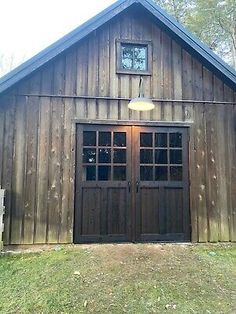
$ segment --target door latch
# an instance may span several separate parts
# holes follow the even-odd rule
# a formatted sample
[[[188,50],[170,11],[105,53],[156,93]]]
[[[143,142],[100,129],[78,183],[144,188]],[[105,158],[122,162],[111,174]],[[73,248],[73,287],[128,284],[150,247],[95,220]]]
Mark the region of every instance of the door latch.
[[[128,188],[129,194],[131,191],[131,183],[132,182],[128,181]]]
[[[140,192],[139,191],[139,186],[140,182],[138,180],[136,183],[136,193]]]

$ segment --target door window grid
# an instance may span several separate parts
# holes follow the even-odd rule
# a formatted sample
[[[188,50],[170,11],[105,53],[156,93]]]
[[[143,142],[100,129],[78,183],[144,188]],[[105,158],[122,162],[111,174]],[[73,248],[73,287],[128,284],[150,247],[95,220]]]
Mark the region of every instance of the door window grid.
[[[83,181],[125,181],[127,173],[127,143],[126,132],[104,131],[84,131],[83,134]]]
[[[140,135],[140,181],[183,181],[183,155],[182,132],[141,132]]]

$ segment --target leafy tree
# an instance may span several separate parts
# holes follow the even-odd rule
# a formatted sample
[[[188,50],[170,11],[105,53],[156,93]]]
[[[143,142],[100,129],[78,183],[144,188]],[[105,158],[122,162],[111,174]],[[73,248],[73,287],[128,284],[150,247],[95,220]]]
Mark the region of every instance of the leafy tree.
[[[180,23],[184,24],[188,23],[189,15],[191,14],[192,10],[195,6],[195,0],[154,0],[158,5],[164,9],[171,15]]]
[[[13,53],[8,55],[1,53],[0,54],[0,77],[1,77],[13,69],[20,64],[24,62],[25,58],[25,56],[21,56],[17,58],[15,54]]]
[[[216,53],[232,66],[236,69],[236,4],[235,0],[169,0],[153,0],[173,16],[175,17],[177,21],[181,23],[205,43]]]

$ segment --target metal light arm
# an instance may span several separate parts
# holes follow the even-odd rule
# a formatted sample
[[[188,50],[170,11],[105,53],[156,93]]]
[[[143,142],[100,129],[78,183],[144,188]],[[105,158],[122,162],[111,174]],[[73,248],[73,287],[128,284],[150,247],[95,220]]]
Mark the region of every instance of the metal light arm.
[[[143,81],[143,77],[140,77],[139,86],[139,96],[136,98],[132,99],[129,103],[128,108],[132,110],[141,111],[146,111],[154,109],[155,106],[154,105],[151,99],[145,98],[144,95]]]

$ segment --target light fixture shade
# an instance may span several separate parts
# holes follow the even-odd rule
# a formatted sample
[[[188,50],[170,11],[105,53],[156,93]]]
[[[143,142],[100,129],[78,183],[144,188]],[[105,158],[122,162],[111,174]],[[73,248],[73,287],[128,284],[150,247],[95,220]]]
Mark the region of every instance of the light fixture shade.
[[[146,111],[153,110],[155,106],[154,105],[151,99],[146,98],[142,97],[138,97],[133,99],[129,102],[128,107],[129,109],[139,111]]]

